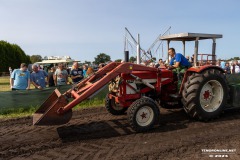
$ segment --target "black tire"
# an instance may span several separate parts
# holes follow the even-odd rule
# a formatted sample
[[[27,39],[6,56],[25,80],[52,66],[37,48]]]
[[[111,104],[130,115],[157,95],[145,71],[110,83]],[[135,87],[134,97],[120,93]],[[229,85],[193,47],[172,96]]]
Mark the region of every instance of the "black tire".
[[[126,110],[128,109],[127,107],[123,107],[118,104],[115,103],[115,99],[109,99],[108,94],[105,99],[105,106],[108,112],[112,114],[113,115],[121,115],[125,114]]]
[[[153,99],[147,97],[143,97],[133,102],[131,106],[129,107],[128,112],[128,118],[131,128],[137,132],[144,132],[149,130],[153,128],[154,124],[158,123],[159,121],[160,113],[158,105],[156,103]],[[139,119],[139,116],[142,116],[142,120],[145,117],[147,121],[145,122],[139,122],[138,117]],[[142,115],[141,115],[140,114],[142,110]],[[145,110],[146,112],[146,113],[144,112]],[[138,113],[139,115],[137,115]]]
[[[200,73],[191,73],[193,74],[188,77],[187,82],[185,82],[184,87],[182,94],[182,99],[183,107],[188,115],[192,118],[196,118],[200,120],[206,121],[217,117],[221,114],[225,107],[227,101],[228,95],[228,88],[226,80],[223,73],[219,70],[215,69],[208,69]]]

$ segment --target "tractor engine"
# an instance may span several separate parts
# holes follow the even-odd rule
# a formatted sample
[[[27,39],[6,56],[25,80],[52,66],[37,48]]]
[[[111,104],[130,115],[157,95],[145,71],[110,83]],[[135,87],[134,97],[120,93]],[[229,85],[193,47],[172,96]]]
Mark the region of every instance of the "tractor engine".
[[[173,75],[171,71],[167,70],[159,70],[159,72],[143,71],[134,71],[130,74],[127,74],[123,73],[109,83],[109,98],[114,100],[115,103],[118,103],[119,106],[125,107],[129,107],[132,103],[134,101],[144,96],[147,97],[151,98],[157,101],[160,101],[165,100],[170,101],[169,98],[168,94],[172,94],[177,92],[177,86],[174,84],[173,79]]]

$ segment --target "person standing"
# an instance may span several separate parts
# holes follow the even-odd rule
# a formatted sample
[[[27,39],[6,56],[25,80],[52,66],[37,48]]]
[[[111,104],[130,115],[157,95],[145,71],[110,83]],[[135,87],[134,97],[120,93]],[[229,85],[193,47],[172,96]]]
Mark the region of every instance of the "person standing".
[[[68,74],[66,70],[64,70],[64,67],[62,63],[59,63],[58,65],[58,69],[56,70],[54,74],[54,78],[55,86],[57,86],[66,85],[68,82]]]
[[[74,62],[72,68],[71,73],[70,71],[71,78],[74,84],[78,83],[79,82],[83,79],[83,71],[80,67],[79,69],[79,66],[77,62]]]
[[[223,68],[224,69],[226,65],[226,62],[222,60],[221,60],[220,64],[221,68]]]
[[[86,74],[88,67],[87,65],[83,65],[83,77],[86,77]]]
[[[39,70],[38,65],[34,64],[32,66],[33,73],[32,71],[31,76],[31,80],[32,84],[36,87],[35,88],[42,90],[44,88],[46,88],[46,83],[45,79],[47,76],[47,82],[48,80],[48,76],[47,72],[43,70]]]
[[[163,60],[161,59],[160,58],[158,62],[155,66],[155,68],[160,68],[164,66]]]
[[[228,62],[225,64],[224,70],[226,74],[231,74],[231,69]]]
[[[93,75],[94,73],[94,69],[92,67],[88,67],[86,74],[86,77],[89,77]]]
[[[51,67],[50,72],[48,74],[48,83],[49,87],[51,87],[55,86],[54,79],[54,77],[55,67]]]
[[[9,69],[9,73],[11,77],[12,72],[12,68],[10,66]]]
[[[232,65],[231,68],[231,72],[232,74],[239,73],[240,73],[240,65],[239,65],[237,60],[234,60]]]
[[[30,88],[30,73],[31,72],[27,71],[27,65],[24,63],[23,63],[20,65],[20,69],[16,69],[12,72],[10,80],[10,86],[12,90],[29,90]]]

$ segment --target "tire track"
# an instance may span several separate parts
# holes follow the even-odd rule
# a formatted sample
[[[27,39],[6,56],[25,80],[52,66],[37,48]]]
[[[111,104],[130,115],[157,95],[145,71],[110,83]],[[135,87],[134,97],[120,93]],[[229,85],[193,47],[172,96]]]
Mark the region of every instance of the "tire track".
[[[188,119],[184,112],[180,109],[172,110],[161,109],[161,122],[156,128],[146,133],[136,133],[132,131],[126,119],[126,115],[120,116],[113,116],[109,114],[102,108],[91,108],[93,109],[82,110],[74,112],[74,116],[70,123],[62,126],[40,127],[35,127],[31,126],[31,118],[23,118],[18,121],[16,119],[4,121],[1,121],[0,130],[1,139],[0,140],[0,159],[59,159],[57,158],[66,159],[176,159],[176,157],[181,159],[192,158],[201,158],[202,156],[200,152],[203,147],[207,148],[212,147],[216,148],[221,147],[234,147],[240,152],[239,136],[240,120],[240,114],[239,110],[228,111],[219,119],[206,123],[196,121]],[[238,157],[240,153],[237,153],[230,158]]]

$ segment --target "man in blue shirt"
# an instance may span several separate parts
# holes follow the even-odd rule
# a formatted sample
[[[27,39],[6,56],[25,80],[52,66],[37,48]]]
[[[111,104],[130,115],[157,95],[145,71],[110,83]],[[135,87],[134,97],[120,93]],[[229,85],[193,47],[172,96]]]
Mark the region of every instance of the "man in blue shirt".
[[[24,63],[23,62],[20,66],[20,69],[15,69],[11,75],[10,81],[11,89],[14,90],[29,90],[30,88],[30,74],[28,70],[27,72],[27,65]]]
[[[190,62],[180,53],[176,53],[174,48],[169,48],[168,53],[171,57],[170,66],[171,69],[182,67],[183,68],[187,68],[191,66]]]
[[[32,71],[31,76],[31,80],[32,84],[36,87],[34,88],[37,88],[41,90],[46,87],[46,84],[45,77],[47,77],[47,83],[48,81],[48,73],[47,75],[46,71],[42,70],[39,70],[38,65],[34,64],[32,66],[33,73]]]
[[[168,53],[171,57],[171,59],[169,64],[169,66],[170,64],[169,69],[172,69],[173,72],[178,79],[178,87],[179,89],[181,85],[181,81],[184,74],[187,69],[187,68],[191,67],[191,63],[180,53],[176,53],[174,48],[169,48]]]
[[[220,65],[222,66],[220,67],[224,69],[226,64],[226,62],[225,61],[221,61]]]

